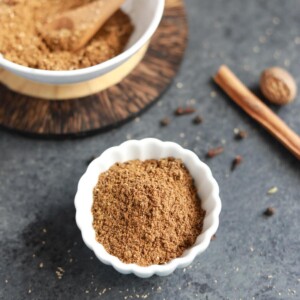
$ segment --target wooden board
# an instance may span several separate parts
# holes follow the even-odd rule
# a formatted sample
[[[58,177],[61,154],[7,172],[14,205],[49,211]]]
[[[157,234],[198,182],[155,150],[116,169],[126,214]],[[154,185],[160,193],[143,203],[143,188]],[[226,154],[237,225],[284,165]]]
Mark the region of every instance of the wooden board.
[[[178,71],[186,46],[188,33],[186,16],[183,0],[166,0],[166,7],[163,19],[142,62],[124,79],[118,84],[103,91],[87,97],[64,101],[49,101],[21,95],[11,91],[3,85],[0,85],[0,124],[4,127],[25,133],[49,136],[72,135],[83,134],[113,128],[136,116],[151,105],[167,88]]]

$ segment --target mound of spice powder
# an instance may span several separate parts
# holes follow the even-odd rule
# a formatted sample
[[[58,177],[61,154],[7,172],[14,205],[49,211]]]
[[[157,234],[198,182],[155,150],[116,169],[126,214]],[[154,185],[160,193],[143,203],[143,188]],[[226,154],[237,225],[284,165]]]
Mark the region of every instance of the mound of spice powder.
[[[93,225],[96,232],[97,241],[102,244],[110,254],[116,256],[125,263],[134,263],[144,267],[154,264],[164,264],[177,257],[181,256],[185,250],[191,247],[202,230],[205,212],[201,207],[201,202],[197,195],[197,191],[193,179],[181,160],[172,158],[164,158],[166,159],[141,161],[137,160],[114,164],[110,169],[99,176],[98,182],[94,190],[94,200],[92,210],[94,220]]]

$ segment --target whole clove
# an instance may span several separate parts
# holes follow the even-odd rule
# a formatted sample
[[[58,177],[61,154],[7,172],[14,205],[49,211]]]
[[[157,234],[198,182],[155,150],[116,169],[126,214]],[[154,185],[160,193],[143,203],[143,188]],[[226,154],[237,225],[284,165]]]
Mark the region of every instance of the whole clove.
[[[232,162],[231,169],[231,171],[234,171],[235,170],[237,166],[241,164],[243,160],[242,156],[238,155],[239,156],[236,156]]]
[[[175,111],[175,115],[179,116],[191,114],[197,111],[196,110],[196,109],[192,107],[178,107]]]
[[[247,138],[248,134],[246,131],[242,130],[236,128],[234,131],[236,141],[237,140],[242,140],[246,138]]]
[[[208,158],[212,158],[222,153],[223,153],[224,149],[221,145],[220,147],[210,149],[207,153],[207,156]]]
[[[270,217],[274,215],[275,213],[275,208],[271,207],[268,207],[264,212],[263,214],[268,217]]]
[[[193,120],[193,122],[195,125],[199,125],[199,124],[203,123],[203,120],[201,116],[197,115]]]
[[[163,128],[164,127],[168,126],[171,122],[169,118],[167,117],[163,118],[160,122],[160,124]]]

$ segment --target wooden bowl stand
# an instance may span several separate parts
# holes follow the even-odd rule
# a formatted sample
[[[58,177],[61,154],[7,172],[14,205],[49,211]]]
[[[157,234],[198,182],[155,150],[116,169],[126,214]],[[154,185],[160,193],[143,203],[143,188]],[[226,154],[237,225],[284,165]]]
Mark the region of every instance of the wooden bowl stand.
[[[156,101],[169,85],[177,72],[186,47],[188,33],[186,16],[183,0],[166,0],[166,7],[162,21],[156,33],[148,45],[143,48],[124,64],[115,70],[101,77],[90,81],[77,84],[56,86],[38,83],[21,78],[5,70],[0,70],[0,126],[19,131],[23,133],[47,136],[74,135],[80,135],[113,128],[136,116]]]

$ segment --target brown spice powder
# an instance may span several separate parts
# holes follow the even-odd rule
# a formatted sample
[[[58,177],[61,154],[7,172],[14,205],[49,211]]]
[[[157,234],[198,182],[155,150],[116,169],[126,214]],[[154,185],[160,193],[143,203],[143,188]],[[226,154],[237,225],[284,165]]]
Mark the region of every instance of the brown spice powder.
[[[93,0],[22,0],[0,0],[0,53],[7,59],[18,64],[37,69],[54,70],[71,70],[89,67],[98,64],[114,57],[122,52],[129,39],[133,31],[133,26],[128,16],[120,10],[115,13],[100,30],[88,44],[77,52],[65,51],[49,48],[43,39],[40,30],[45,19],[50,16],[93,1]]]
[[[124,163],[117,163],[108,170],[100,175],[97,185],[94,190],[94,200],[92,211],[94,219],[93,226],[96,232],[97,241],[102,244],[110,254],[116,256],[125,263],[135,263],[142,266],[148,266],[154,264],[163,264],[182,255],[184,251],[193,245],[197,237],[202,231],[203,221],[206,212],[201,207],[201,202],[197,195],[197,191],[191,176],[181,160],[172,158],[142,161],[135,160]]]

